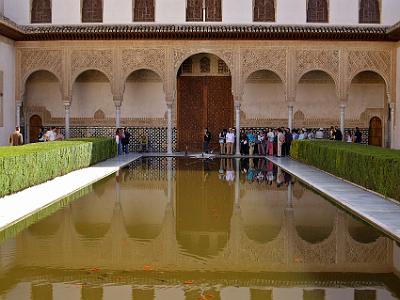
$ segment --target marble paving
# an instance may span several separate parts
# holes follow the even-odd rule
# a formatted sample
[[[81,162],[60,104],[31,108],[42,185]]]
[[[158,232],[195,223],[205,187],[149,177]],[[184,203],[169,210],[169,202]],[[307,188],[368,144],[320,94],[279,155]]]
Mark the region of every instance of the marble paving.
[[[309,186],[327,196],[339,205],[377,228],[396,240],[400,242],[400,204],[397,203],[380,195],[348,182],[344,180],[289,158],[266,157],[271,161],[289,173],[299,178]]]
[[[110,159],[90,167],[71,172],[65,175],[32,187],[11,195],[0,198],[0,231],[9,227],[51,205],[63,198],[97,181],[114,173],[123,167],[142,156],[141,154],[133,153]]]

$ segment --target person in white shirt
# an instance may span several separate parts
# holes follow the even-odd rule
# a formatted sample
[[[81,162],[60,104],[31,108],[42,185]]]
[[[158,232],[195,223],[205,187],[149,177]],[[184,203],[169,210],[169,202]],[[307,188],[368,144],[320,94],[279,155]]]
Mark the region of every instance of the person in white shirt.
[[[45,141],[54,141],[56,138],[55,128],[52,128],[48,130],[45,134]]]
[[[316,133],[315,138],[318,139],[323,139],[324,135],[323,130],[323,128],[319,128],[319,129]]]
[[[229,128],[229,129],[226,135],[226,152],[228,155],[232,155],[233,153],[233,147],[235,140],[235,135],[232,129],[233,128]]]

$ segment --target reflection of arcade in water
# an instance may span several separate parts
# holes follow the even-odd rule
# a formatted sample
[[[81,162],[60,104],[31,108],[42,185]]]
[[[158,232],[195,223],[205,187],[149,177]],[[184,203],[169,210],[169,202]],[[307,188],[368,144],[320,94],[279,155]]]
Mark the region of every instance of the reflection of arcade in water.
[[[0,299],[185,299],[196,300],[208,294],[214,299],[286,299],[400,299],[399,281],[393,274],[400,250],[394,243],[363,223],[354,219],[275,167],[271,171],[266,163],[260,168],[258,162],[231,160],[229,168],[228,161],[183,159],[152,159],[131,166],[116,177],[110,177],[93,186],[93,192],[29,228],[14,238],[0,244]],[[226,172],[230,167],[234,172],[234,180],[227,182],[221,175],[222,168]],[[254,166],[255,180],[250,180],[248,174]]]

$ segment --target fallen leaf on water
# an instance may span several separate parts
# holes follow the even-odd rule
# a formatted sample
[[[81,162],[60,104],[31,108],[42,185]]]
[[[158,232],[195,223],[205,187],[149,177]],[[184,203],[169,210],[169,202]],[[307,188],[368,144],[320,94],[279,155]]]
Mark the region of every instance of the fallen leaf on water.
[[[154,270],[152,266],[148,265],[144,265],[143,269],[146,271],[149,271]]]
[[[186,284],[192,284],[195,282],[192,280],[187,280],[183,283]]]

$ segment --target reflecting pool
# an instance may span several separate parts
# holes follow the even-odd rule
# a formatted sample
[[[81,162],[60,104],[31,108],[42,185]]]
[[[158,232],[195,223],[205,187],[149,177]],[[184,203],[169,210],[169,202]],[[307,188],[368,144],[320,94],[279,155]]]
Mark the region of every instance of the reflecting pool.
[[[15,236],[0,242],[0,299],[32,300],[63,299],[129,299],[152,300],[164,299],[189,300],[222,299],[226,300],[297,299],[344,299],[400,299],[400,281],[397,275],[400,269],[400,246],[378,231],[348,214],[311,190],[300,181],[264,159],[225,159],[203,160],[187,158],[146,158],[133,163],[126,169],[93,185],[82,198],[67,205],[53,214],[30,226]]]

